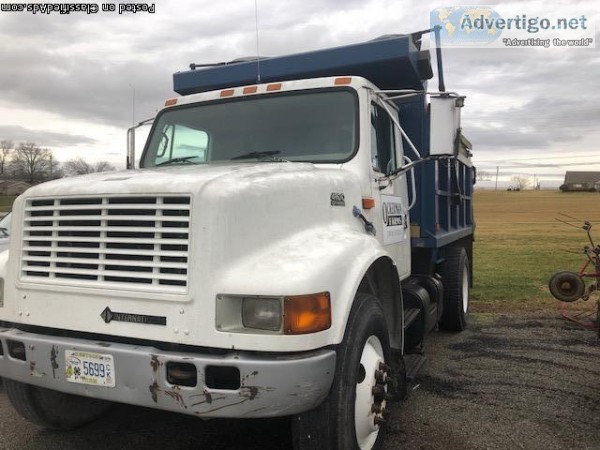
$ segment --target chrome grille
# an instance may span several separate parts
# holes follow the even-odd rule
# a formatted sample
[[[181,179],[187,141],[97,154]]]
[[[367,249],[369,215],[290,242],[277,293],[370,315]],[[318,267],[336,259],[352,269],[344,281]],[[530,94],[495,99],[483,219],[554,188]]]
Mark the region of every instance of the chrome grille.
[[[25,206],[21,271],[21,280],[62,284],[71,283],[106,287],[130,287],[165,290],[171,292],[186,292],[188,280],[190,229],[190,196],[109,196],[96,197],[28,199]]]

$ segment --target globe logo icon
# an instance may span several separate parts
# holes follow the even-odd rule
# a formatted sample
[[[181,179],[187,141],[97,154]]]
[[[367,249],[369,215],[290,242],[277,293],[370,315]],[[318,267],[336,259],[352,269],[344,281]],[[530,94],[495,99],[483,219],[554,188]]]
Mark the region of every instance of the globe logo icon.
[[[489,7],[480,6],[464,7],[451,7],[437,8],[431,11],[430,16],[430,23],[432,28],[436,26],[440,26],[440,39],[443,44],[472,46],[477,45],[485,46],[495,41],[500,37],[502,30],[496,27],[496,20],[502,18],[496,11]]]

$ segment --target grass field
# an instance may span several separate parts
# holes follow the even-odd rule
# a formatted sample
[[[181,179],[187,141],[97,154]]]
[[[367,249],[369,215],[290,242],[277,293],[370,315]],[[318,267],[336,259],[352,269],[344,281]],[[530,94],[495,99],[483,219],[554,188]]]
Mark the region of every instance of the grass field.
[[[475,191],[476,239],[474,253],[474,287],[472,294],[474,311],[505,311],[517,309],[536,309],[554,307],[557,303],[549,293],[547,287],[550,276],[558,270],[577,270],[584,260],[584,255],[569,252],[579,252],[587,242],[585,232],[555,220],[559,217],[581,227],[583,220],[589,220],[596,226],[594,234],[600,242],[600,193],[565,193],[549,191],[524,191],[518,192],[496,191]],[[571,220],[561,215],[562,213],[582,220]]]

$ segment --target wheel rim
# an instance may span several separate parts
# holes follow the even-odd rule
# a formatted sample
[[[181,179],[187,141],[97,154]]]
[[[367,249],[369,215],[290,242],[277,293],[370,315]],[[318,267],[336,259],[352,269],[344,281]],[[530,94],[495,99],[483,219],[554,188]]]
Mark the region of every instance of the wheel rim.
[[[570,281],[564,281],[560,284],[559,288],[560,292],[565,295],[568,296],[574,295],[576,291],[575,288],[574,284]]]
[[[356,436],[358,445],[361,450],[371,449],[374,445],[379,434],[380,426],[384,422],[382,414],[385,410],[386,403],[385,394],[387,390],[386,385],[388,374],[384,363],[385,359],[381,342],[377,336],[372,335],[367,340],[363,348],[358,371],[354,412]]]
[[[463,312],[467,314],[469,299],[469,276],[468,267],[466,263],[463,270],[462,291],[462,298]]]

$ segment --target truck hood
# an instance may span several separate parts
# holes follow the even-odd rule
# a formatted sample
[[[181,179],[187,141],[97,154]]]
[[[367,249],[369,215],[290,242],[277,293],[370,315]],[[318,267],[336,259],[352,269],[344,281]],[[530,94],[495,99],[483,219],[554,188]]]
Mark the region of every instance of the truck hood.
[[[313,173],[318,169],[311,163],[262,162],[251,163],[230,163],[203,165],[170,166],[112,172],[106,172],[59,179],[32,187],[27,192],[27,197],[36,197],[74,195],[122,194],[157,193],[161,192],[198,194],[209,183],[218,180],[231,187],[249,183],[255,183],[278,174],[286,176]]]

